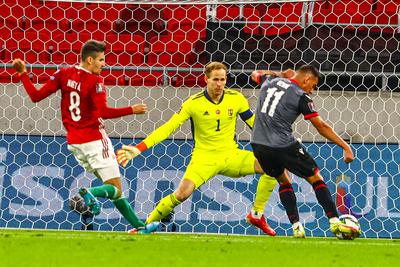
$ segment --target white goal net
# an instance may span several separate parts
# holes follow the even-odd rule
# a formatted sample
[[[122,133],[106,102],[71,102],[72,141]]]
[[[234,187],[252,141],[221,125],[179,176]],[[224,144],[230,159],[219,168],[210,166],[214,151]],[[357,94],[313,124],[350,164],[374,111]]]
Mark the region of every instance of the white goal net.
[[[19,57],[26,61],[31,78],[37,84],[44,83],[57,68],[77,64],[82,43],[90,39],[104,40],[107,44],[106,67],[102,74],[108,89],[108,105],[118,107],[141,102],[148,104],[149,114],[106,121],[106,127],[115,147],[137,143],[177,112],[185,99],[204,88],[203,67],[211,61],[221,61],[229,67],[228,87],[241,91],[248,99],[254,111],[259,88],[248,78],[254,69],[282,70],[312,63],[321,71],[323,77],[313,98],[320,114],[341,136],[350,142],[357,159],[348,166],[343,162],[341,149],[327,142],[304,120],[297,121],[294,131],[317,162],[341,213],[350,213],[358,217],[365,237],[400,238],[400,183],[399,178],[400,99],[399,88],[400,38],[399,1],[378,0],[292,1],[86,1],[3,0],[0,4],[0,101],[1,105],[0,138],[0,227],[58,229],[126,230],[128,226],[109,201],[104,201],[101,214],[92,221],[70,210],[69,199],[75,195],[79,187],[99,184],[92,175],[84,172],[66,148],[65,132],[61,122],[59,93],[37,104],[32,104],[11,68],[11,59]],[[258,230],[246,224],[245,217],[252,207],[258,176],[250,176],[239,179],[217,176],[194,193],[192,197],[176,208],[172,216],[165,220],[162,231],[250,234],[259,234]],[[174,191],[178,185],[190,159],[193,144],[189,122],[168,139],[140,156],[127,168],[122,170],[124,192],[141,219],[145,219],[160,199]],[[317,202],[311,186],[298,177],[293,178],[301,219],[309,236],[330,236],[328,221]],[[291,227],[275,189],[265,209],[269,224],[281,235],[291,235]],[[249,149],[250,131],[240,120],[236,131],[240,146]]]

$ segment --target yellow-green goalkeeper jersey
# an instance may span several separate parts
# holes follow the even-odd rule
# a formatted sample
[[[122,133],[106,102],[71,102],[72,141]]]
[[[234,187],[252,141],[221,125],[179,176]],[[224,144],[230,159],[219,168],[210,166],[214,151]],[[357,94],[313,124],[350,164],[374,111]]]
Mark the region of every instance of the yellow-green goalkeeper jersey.
[[[157,129],[146,138],[143,141],[146,145],[149,148],[163,141],[187,120],[190,119],[194,142],[194,151],[200,150],[217,151],[228,151],[237,148],[238,144],[235,140],[235,133],[237,117],[238,115],[246,122],[249,127],[252,127],[254,122],[254,115],[250,109],[247,99],[239,92],[231,89],[225,89],[222,97],[219,103],[214,103],[211,99],[206,90],[192,96],[183,103],[179,112],[174,114],[168,121]]]

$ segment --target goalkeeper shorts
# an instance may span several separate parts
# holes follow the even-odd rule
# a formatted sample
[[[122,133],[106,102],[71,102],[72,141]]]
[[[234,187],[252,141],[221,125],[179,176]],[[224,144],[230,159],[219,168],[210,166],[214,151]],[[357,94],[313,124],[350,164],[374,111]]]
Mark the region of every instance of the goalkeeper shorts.
[[[255,174],[254,164],[255,162],[255,157],[252,151],[237,149],[232,151],[224,152],[206,151],[208,152],[198,151],[192,154],[192,158],[183,177],[194,182],[197,188],[199,187],[213,177],[219,174],[234,178],[239,178],[251,174]]]

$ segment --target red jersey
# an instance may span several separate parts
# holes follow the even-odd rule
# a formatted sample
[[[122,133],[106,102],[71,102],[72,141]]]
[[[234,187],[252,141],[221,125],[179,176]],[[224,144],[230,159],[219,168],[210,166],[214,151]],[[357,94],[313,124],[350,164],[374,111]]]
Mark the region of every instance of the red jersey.
[[[38,102],[60,89],[61,89],[61,111],[63,124],[67,132],[67,144],[80,144],[102,139],[107,136],[104,130],[104,125],[102,119],[108,119],[133,114],[132,108],[130,106],[122,108],[111,108],[107,106],[106,93],[106,89],[103,83],[103,79],[98,75],[93,74],[80,66],[76,66],[68,68],[61,69],[54,73],[43,87],[37,90],[32,83],[26,73],[21,75],[21,80],[28,94],[33,102]]]

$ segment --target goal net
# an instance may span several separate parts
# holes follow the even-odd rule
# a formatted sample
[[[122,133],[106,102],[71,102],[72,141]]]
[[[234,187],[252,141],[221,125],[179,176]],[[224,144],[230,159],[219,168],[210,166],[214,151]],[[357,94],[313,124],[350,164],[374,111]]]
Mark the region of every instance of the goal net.
[[[132,116],[106,121],[106,128],[116,149],[123,144],[136,144],[169,119],[189,96],[204,89],[203,66],[212,61],[220,61],[226,64],[229,70],[227,87],[242,91],[254,111],[259,88],[248,78],[254,69],[282,70],[312,63],[323,75],[313,98],[320,114],[354,149],[356,160],[348,166],[342,160],[342,150],[324,139],[304,120],[297,121],[293,131],[315,159],[341,213],[358,216],[365,237],[400,238],[400,188],[399,175],[400,99],[399,90],[400,42],[399,1],[378,0],[296,1],[187,1],[183,5],[176,1],[70,1],[5,0],[0,3],[0,100],[1,104],[0,139],[0,227],[58,229],[125,230],[129,227],[109,201],[102,202],[102,213],[93,219],[70,210],[70,200],[81,186],[100,185],[99,181],[83,170],[66,148],[65,131],[61,122],[59,92],[38,104],[32,104],[11,68],[11,60],[18,57],[27,62],[31,80],[41,85],[60,67],[78,64],[81,44],[90,39],[103,40],[107,43],[106,66],[102,74],[108,89],[108,105],[118,107],[142,102],[148,104],[149,112],[141,116]],[[261,234],[244,221],[252,206],[258,175],[234,179],[219,175],[205,184],[183,203],[164,221],[162,231],[248,234]],[[189,121],[165,141],[144,153],[125,169],[121,169],[124,192],[141,219],[145,219],[160,199],[174,191],[181,179],[191,156],[193,142]],[[300,215],[308,236],[331,236],[328,221],[317,201],[310,185],[298,177],[293,177]],[[281,235],[291,235],[291,226],[280,203],[276,187],[264,211],[269,223]],[[250,130],[239,119],[237,127],[237,137],[240,147],[249,149]]]

